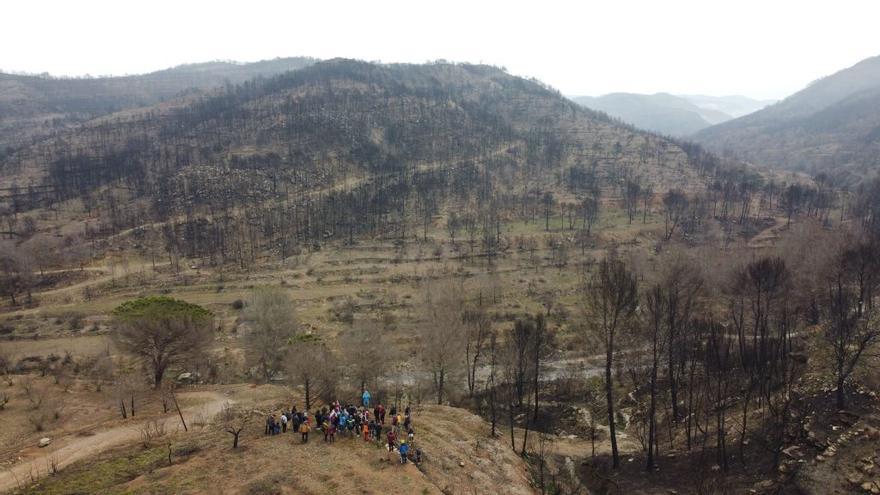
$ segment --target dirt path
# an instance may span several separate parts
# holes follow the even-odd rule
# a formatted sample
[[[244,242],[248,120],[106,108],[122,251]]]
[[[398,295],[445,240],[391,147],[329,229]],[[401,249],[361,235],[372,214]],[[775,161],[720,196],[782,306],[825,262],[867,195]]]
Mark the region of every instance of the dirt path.
[[[149,420],[143,420],[124,425],[100,430],[89,436],[70,435],[54,442],[49,447],[33,451],[32,455],[7,469],[0,471],[0,493],[8,492],[49,474],[52,464],[59,470],[77,461],[93,456],[110,449],[140,440],[139,427]],[[226,402],[232,402],[230,398],[220,393],[208,391],[182,393],[178,396],[184,400],[198,400],[199,404],[182,408],[184,416],[188,423],[195,417],[210,418],[217,414]],[[176,414],[168,414],[161,417],[171,430],[180,427]]]
[[[779,237],[779,231],[787,226],[787,222],[785,218],[774,218],[774,224],[763,230],[750,239],[747,244],[748,247],[756,249],[763,248],[772,247]]]
[[[127,274],[133,274],[144,271],[148,269],[152,270],[154,263],[147,261],[131,264],[125,269],[120,268],[116,269],[108,265],[104,265],[93,267],[86,267],[83,271],[91,271],[99,273],[99,275],[77,283],[67,286],[34,293],[34,296],[44,297],[60,295],[84,289],[86,287],[97,285],[111,280],[115,278],[123,277]],[[168,261],[155,263],[156,267],[169,265]]]

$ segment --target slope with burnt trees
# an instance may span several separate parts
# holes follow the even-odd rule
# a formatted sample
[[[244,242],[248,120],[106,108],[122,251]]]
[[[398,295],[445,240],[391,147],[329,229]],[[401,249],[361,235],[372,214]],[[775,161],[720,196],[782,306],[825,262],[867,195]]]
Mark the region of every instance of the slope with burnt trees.
[[[543,203],[554,190],[576,195],[588,190],[614,188],[637,179],[651,183],[659,190],[702,187],[718,160],[696,147],[683,145],[621,125],[581,107],[535,81],[518,78],[489,66],[440,64],[418,65],[382,65],[337,59],[267,79],[251,80],[208,97],[104,117],[7,157],[2,167],[8,171],[28,171],[42,183],[44,194],[20,200],[26,210],[28,201],[61,202],[77,198],[89,206],[111,193],[120,195],[105,231],[110,233],[152,222],[167,222],[168,234],[190,256],[242,257],[243,249],[231,239],[248,238],[250,253],[272,249],[285,256],[296,246],[310,245],[334,238],[351,240],[358,234],[405,237],[408,224],[425,226],[449,202],[479,215],[475,221],[488,228],[503,212]]]
[[[270,77],[283,72],[300,69],[317,61],[306,57],[291,57],[248,63],[225,62],[221,61],[183,65],[147,74],[117,77],[86,77],[74,78],[0,73],[0,157],[35,140],[97,117],[132,108],[149,106],[188,93],[196,94],[228,84],[237,84],[256,77]]]

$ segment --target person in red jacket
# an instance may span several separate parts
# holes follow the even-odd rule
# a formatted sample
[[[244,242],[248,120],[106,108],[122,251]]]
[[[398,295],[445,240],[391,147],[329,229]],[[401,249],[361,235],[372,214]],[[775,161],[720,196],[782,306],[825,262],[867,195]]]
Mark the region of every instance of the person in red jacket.
[[[396,436],[393,430],[389,430],[387,437],[388,450],[389,452],[393,452],[395,447],[396,441]]]

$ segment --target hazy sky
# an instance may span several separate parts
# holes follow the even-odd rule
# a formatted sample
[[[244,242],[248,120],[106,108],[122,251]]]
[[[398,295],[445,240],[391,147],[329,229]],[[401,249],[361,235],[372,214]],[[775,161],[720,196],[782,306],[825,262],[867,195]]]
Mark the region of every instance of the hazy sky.
[[[251,61],[282,56],[345,57],[392,62],[421,62],[440,58],[505,66],[514,74],[536,77],[570,95],[603,94],[611,91],[738,94],[761,98],[778,98],[794,92],[815,79],[880,53],[880,1],[699,0],[513,1],[450,0],[436,1],[266,1],[112,0],[3,0],[0,4],[0,69],[69,75],[142,73],[184,63],[223,59]]]

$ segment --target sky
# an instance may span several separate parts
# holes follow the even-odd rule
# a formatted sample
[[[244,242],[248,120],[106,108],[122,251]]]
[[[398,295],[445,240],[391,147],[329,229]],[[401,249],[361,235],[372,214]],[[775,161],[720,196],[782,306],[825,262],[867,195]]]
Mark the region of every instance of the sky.
[[[880,1],[699,0],[514,1],[448,0],[271,1],[117,0],[3,0],[0,4],[0,70],[61,75],[115,75],[143,73],[185,63],[219,60],[253,61],[285,56],[342,57],[389,62],[422,62],[439,59],[504,66],[513,74],[537,78],[568,95],[597,95],[613,92],[742,95],[764,99],[785,97],[812,81],[880,53]]]

